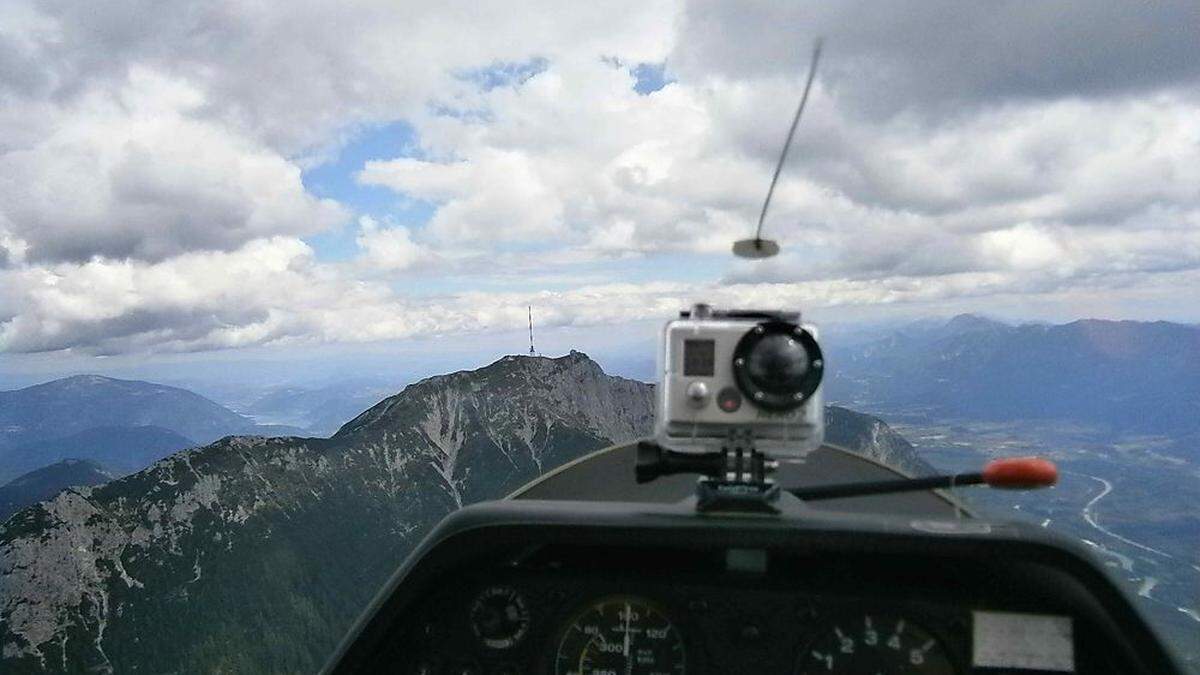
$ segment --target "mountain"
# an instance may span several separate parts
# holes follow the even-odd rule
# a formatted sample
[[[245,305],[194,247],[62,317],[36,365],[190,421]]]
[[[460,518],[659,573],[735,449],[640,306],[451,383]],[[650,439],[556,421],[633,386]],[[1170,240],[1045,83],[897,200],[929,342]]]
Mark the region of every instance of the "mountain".
[[[358,415],[329,439],[229,437],[203,448],[182,451],[138,473],[94,488],[73,488],[12,516],[0,529],[0,652],[6,672],[82,671],[134,673],[187,672],[313,672],[375,591],[433,524],[464,503],[500,497],[552,467],[609,444],[633,440],[652,432],[653,386],[608,375],[584,354],[574,352],[561,358],[506,357],[482,369],[434,377],[413,384]],[[861,419],[835,409],[830,414],[845,439],[890,439],[885,427],[855,427]],[[870,455],[884,446],[858,448]]]
[[[171,430],[155,426],[137,426],[125,427],[104,426],[87,429],[65,437],[42,440],[12,448],[0,454],[0,480],[69,458],[91,460],[120,476],[139,470],[176,451],[197,445],[193,441]]]
[[[115,379],[96,375],[78,375],[13,391],[0,392],[0,447],[10,447],[69,435],[97,427],[152,425],[168,429],[197,442],[210,442],[225,435],[247,430],[254,425],[250,420],[188,390],[145,382]]]
[[[0,487],[0,523],[4,522],[11,514],[27,506],[53,497],[66,488],[73,486],[91,486],[108,482],[113,477],[96,463],[84,460],[67,459],[60,462],[30,472]]]
[[[257,425],[251,420],[188,390],[147,382],[115,379],[96,375],[79,375],[11,391],[0,391],[0,476],[14,476],[36,467],[52,463],[63,457],[95,457],[115,469],[139,469],[147,464],[131,464],[133,457],[151,455],[158,458],[170,450],[210,442],[230,434],[282,435],[299,431],[289,427]],[[146,427],[153,427],[175,434],[169,439]],[[130,460],[113,462],[111,458],[125,452]],[[39,451],[47,453],[47,459],[39,463],[35,459]],[[9,464],[9,457],[13,449],[20,450]],[[181,445],[180,437],[188,441]]]
[[[653,387],[645,383],[607,376],[599,366],[582,353],[572,351],[568,356],[556,359],[509,356],[479,371],[464,371],[423,380],[406,388],[402,395],[388,398],[351,420],[333,436],[333,441],[392,446],[402,443],[412,428],[420,430],[420,442],[432,446],[441,463],[440,470],[458,504],[504,495],[541,473],[579,455],[578,448],[596,448],[650,434],[653,424]],[[485,483],[469,478],[480,474],[491,477]]]
[[[1200,327],[1166,322],[1083,320],[1063,325],[1009,325],[975,316],[961,315],[939,326],[922,325],[895,333],[850,353],[830,355],[838,370],[830,386],[830,398],[881,407],[925,407],[938,416],[998,420],[1026,419],[1069,420],[1123,432],[1141,432],[1175,436],[1200,432]]]

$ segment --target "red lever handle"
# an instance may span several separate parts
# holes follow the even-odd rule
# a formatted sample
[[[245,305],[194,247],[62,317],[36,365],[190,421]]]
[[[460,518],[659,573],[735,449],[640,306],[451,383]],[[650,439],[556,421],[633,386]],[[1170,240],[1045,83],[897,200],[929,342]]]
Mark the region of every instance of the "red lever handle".
[[[1057,484],[1058,474],[1056,465],[1051,461],[1034,457],[994,459],[983,468],[982,475],[984,482],[991,487],[1005,489],[1027,489],[1051,486]]]

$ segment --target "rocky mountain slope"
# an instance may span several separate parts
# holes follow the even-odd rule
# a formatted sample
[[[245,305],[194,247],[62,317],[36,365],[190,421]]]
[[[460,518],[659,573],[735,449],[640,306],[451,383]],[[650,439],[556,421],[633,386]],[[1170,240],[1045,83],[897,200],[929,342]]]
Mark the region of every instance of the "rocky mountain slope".
[[[582,353],[559,358],[507,357],[480,370],[435,377],[414,384],[359,415],[330,439],[232,437],[169,457],[143,471],[96,488],[74,488],[13,516],[0,530],[0,652],[5,672],[313,672],[378,586],[433,524],[463,503],[502,496],[545,470],[595,449],[649,434],[653,420],[653,387],[608,375]],[[883,429],[858,428],[846,417],[846,438],[883,438]]]
[[[860,413],[838,406],[827,406],[825,411],[826,431],[825,442],[866,455],[889,466],[895,467],[912,476],[933,475],[934,468],[921,458],[910,443],[881,420],[873,416]]]
[[[0,523],[4,522],[10,515],[20,509],[43,500],[50,499],[66,488],[73,486],[90,486],[102,484],[111,480],[113,476],[105,471],[100,465],[86,460],[68,459],[23,475],[0,487]]]

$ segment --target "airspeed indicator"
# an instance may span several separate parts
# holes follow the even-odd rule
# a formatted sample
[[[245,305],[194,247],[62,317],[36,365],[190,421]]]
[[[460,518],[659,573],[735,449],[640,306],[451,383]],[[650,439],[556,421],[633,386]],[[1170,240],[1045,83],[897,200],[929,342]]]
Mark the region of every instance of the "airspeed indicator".
[[[593,602],[575,614],[563,629],[555,658],[555,675],[684,675],[686,666],[685,648],[680,633],[665,613],[656,605],[644,599],[631,596],[613,596]]]

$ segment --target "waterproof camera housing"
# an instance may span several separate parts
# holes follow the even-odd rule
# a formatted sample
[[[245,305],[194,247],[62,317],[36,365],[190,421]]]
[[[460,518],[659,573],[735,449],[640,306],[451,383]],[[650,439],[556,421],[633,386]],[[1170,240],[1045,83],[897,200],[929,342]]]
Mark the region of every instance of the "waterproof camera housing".
[[[660,353],[660,379],[655,439],[665,447],[689,453],[751,447],[778,457],[803,456],[823,443],[824,429],[822,385],[824,362],[814,326],[801,324],[798,312],[750,310],[717,310],[699,304],[665,325]]]

